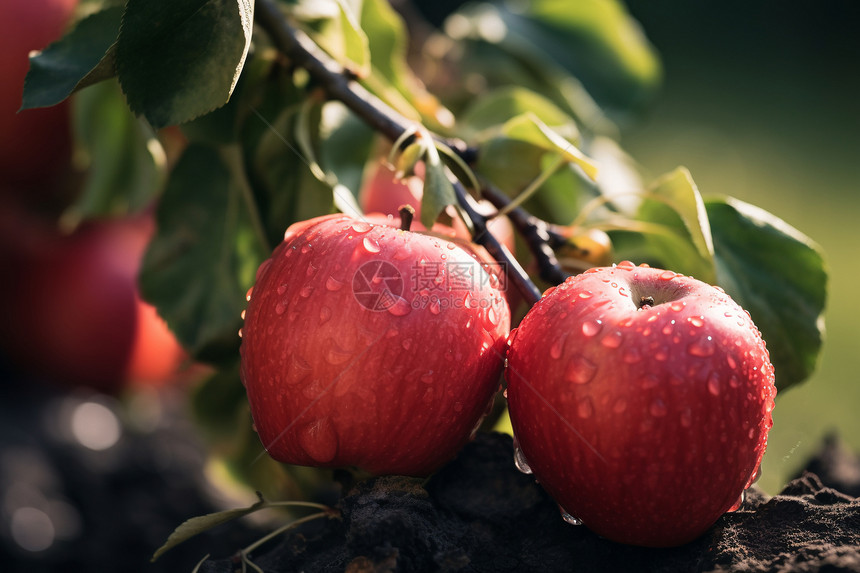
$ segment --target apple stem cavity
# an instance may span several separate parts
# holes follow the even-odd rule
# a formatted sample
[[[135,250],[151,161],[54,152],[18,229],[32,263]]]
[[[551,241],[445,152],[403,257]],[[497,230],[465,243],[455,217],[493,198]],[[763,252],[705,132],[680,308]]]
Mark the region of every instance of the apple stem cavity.
[[[653,307],[655,303],[654,296],[641,296],[639,303],[639,310],[644,310],[644,309]]]
[[[398,210],[400,217],[401,221],[400,225],[400,229],[404,231],[410,231],[412,223],[415,213],[415,209],[411,205],[405,204],[400,206]]]

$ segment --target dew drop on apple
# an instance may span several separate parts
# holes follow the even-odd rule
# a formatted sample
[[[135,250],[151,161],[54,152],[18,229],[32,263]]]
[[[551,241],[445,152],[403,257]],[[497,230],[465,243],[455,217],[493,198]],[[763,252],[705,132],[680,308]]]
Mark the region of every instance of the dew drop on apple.
[[[331,309],[327,306],[323,306],[320,310],[319,316],[320,324],[323,324],[330,320],[332,313]]]
[[[309,242],[305,242],[307,243],[303,244],[300,250],[302,254],[306,254],[310,252],[313,248],[313,244]]]
[[[239,338],[243,338],[243,329],[241,328],[238,330],[238,334]]]
[[[660,280],[667,281],[674,279],[676,275],[677,274],[671,271],[663,271],[658,277]]]
[[[285,283],[281,283],[277,288],[276,290],[278,295],[283,295],[286,291],[288,287],[289,286]]]
[[[692,316],[687,319],[690,324],[695,327],[700,327],[704,326],[704,317],[702,316]]]
[[[434,299],[429,305],[429,309],[432,314],[437,315],[441,312],[441,304],[439,300],[438,299]]]
[[[485,315],[486,321],[491,329],[498,325],[500,320],[499,312],[491,305],[487,310]]]
[[[327,290],[334,292],[339,290],[343,287],[345,283],[343,281],[339,280],[332,276],[329,276],[326,281],[325,285]]]
[[[249,302],[251,301],[252,296],[254,287],[250,287],[246,293],[246,301]]]
[[[585,336],[590,337],[596,336],[600,332],[602,328],[602,321],[598,319],[594,320],[588,320],[582,324],[582,332]]]
[[[640,362],[642,358],[641,351],[636,347],[630,347],[624,350],[623,357],[622,357],[624,362],[628,364],[634,364]]]
[[[275,308],[275,312],[278,316],[283,315],[286,310],[287,306],[284,302],[280,302],[276,304]]]
[[[354,222],[351,226],[352,230],[357,233],[362,234],[370,231],[371,227],[368,223],[361,221],[357,221],[359,222]]]
[[[559,506],[560,513],[563,520],[570,525],[579,526],[583,525],[582,520],[569,513]]]
[[[559,359],[563,352],[564,344],[566,339],[567,333],[563,333],[555,340],[551,346],[550,351],[550,356],[554,359]]]
[[[434,378],[434,372],[435,371],[431,370],[423,374],[420,378],[421,382],[425,383],[426,384],[430,384],[433,382]]]
[[[613,349],[618,348],[621,346],[623,339],[623,334],[619,331],[614,331],[609,333],[601,339],[601,344],[605,347]]]
[[[592,380],[596,372],[597,368],[590,360],[581,355],[574,355],[569,362],[566,371],[566,380],[575,384],[585,384]]]
[[[240,314],[240,318],[243,320],[245,320],[246,316],[246,310],[242,310],[242,312]]]
[[[327,463],[334,459],[337,453],[338,445],[338,438],[334,426],[329,418],[320,418],[306,425],[300,430],[298,438],[299,444],[306,453],[315,461],[319,463]]]
[[[515,443],[514,450],[514,462],[516,467],[521,473],[526,474],[532,474],[533,471],[518,444]]]
[[[711,373],[707,381],[707,388],[710,394],[717,397],[720,393],[721,387],[719,375],[715,373]]]
[[[302,298],[309,298],[312,294],[314,290],[314,287],[310,285],[306,285],[301,288],[299,293]]]
[[[396,316],[404,316],[411,312],[412,308],[409,302],[401,297],[397,297],[394,303],[390,305],[387,309],[388,313]]]
[[[654,355],[655,359],[662,362],[667,360],[669,352],[668,347],[664,346],[660,346],[655,350]]]
[[[591,417],[594,413],[594,408],[592,400],[588,397],[585,397],[578,403],[577,408],[577,415],[583,419],[587,419]]]
[[[669,306],[671,310],[675,312],[679,312],[683,310],[686,306],[686,302],[682,301],[675,301],[669,304]]]
[[[659,379],[656,375],[648,373],[643,375],[639,380],[640,387],[644,390],[648,390],[657,387],[659,384]]]
[[[579,298],[584,299],[588,299],[592,297],[593,295],[592,291],[588,290],[587,291],[583,291],[578,294]]]
[[[692,342],[688,347],[688,353],[693,356],[700,357],[708,357],[713,355],[715,351],[715,344],[711,336],[705,336],[707,337],[702,337]]]
[[[401,346],[407,351],[411,349],[412,345],[412,339],[410,338],[404,338],[401,342]]]
[[[373,239],[369,237],[365,237],[362,242],[362,244],[365,250],[370,253],[379,253],[381,250],[379,243]]]

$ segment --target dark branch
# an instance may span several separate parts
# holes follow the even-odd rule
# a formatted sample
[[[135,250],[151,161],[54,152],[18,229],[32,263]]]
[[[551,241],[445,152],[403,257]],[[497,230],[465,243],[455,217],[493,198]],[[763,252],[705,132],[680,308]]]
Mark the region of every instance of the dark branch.
[[[541,279],[552,284],[560,284],[570,275],[563,270],[552,248],[559,246],[565,242],[565,238],[544,221],[530,214],[520,207],[516,207],[507,213],[507,216],[527,244],[535,259]],[[488,200],[498,209],[504,209],[510,202],[507,196],[490,186],[485,184],[481,195]]]
[[[274,44],[293,64],[306,70],[317,86],[324,90],[330,98],[341,102],[377,132],[394,142],[410,127],[411,121],[405,118],[353,80],[351,74],[326,54],[309,38],[301,31],[290,26],[273,0],[257,0],[255,8],[255,20],[267,33]],[[540,299],[540,292],[519,263],[486,228],[486,218],[476,211],[474,201],[459,182],[454,184],[459,205],[472,222],[474,229],[473,240],[485,248],[495,260],[503,264],[509,284],[513,284],[530,304]],[[461,143],[444,140],[445,144],[453,147],[460,154],[475,154]]]

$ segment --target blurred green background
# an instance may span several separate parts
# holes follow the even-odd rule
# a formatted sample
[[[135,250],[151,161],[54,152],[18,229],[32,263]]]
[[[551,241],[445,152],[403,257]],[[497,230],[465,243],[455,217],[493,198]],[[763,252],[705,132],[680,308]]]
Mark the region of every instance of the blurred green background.
[[[760,485],[773,494],[802,467],[827,432],[835,429],[854,450],[860,450],[860,298],[855,295],[860,272],[860,37],[854,28],[860,17],[860,4],[851,0],[722,2],[646,0],[628,0],[627,5],[663,58],[664,85],[654,104],[623,130],[622,145],[654,177],[681,165],[688,166],[703,194],[732,195],[765,208],[816,240],[824,249],[831,277],[826,340],[819,369],[811,379],[779,396]]]

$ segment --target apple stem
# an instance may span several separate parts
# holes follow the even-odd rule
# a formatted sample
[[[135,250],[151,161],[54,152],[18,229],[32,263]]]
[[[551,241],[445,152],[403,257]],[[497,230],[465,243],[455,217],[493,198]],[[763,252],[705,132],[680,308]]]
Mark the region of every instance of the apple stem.
[[[415,213],[415,209],[411,205],[406,204],[399,206],[398,211],[400,215],[401,222],[400,225],[400,229],[404,231],[410,231],[412,223]]]
[[[639,303],[639,309],[650,308],[655,304],[655,299],[651,296],[641,296]]]

